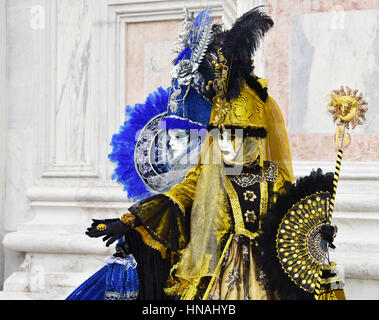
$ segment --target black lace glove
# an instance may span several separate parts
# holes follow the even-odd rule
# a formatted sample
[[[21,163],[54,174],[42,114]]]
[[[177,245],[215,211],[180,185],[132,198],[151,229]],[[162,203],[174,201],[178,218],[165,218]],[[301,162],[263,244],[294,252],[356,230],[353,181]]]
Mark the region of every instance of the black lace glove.
[[[108,247],[114,242],[126,234],[129,229],[130,231],[130,227],[124,223],[119,219],[113,219],[97,220],[93,219],[92,225],[87,230],[85,234],[90,237],[95,238],[104,236],[103,241],[107,241],[106,246]]]
[[[333,249],[337,248],[334,246],[333,242],[337,231],[337,227],[336,226],[328,225],[323,225],[320,230],[321,235],[323,240],[327,241],[329,243],[329,247]]]

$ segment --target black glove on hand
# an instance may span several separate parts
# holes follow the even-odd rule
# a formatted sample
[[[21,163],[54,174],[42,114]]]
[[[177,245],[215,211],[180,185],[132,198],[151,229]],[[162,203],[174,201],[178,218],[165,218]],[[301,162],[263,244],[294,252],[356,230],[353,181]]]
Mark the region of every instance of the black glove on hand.
[[[119,220],[119,219],[115,218],[117,219],[101,219],[103,220],[92,219],[93,222],[89,228],[87,228],[87,232],[85,234],[89,236],[90,237],[99,237],[103,235],[105,235],[105,233],[103,232],[108,225]],[[99,229],[98,227],[99,225]]]
[[[125,224],[119,219],[115,219],[97,220],[93,219],[92,225],[87,230],[86,234],[90,237],[97,238],[97,237],[106,236],[101,240],[106,241],[106,245],[107,247],[120,238],[126,234],[130,227]]]
[[[334,249],[336,248],[333,243],[335,235],[337,231],[337,227],[329,225],[323,225],[320,230],[321,235],[323,240],[327,241],[332,249]]]

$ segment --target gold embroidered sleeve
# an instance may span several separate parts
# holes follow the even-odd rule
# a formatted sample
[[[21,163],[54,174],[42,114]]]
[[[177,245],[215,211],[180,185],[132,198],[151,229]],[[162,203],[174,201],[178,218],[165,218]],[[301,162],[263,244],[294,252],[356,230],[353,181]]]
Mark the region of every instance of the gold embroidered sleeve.
[[[168,191],[164,193],[167,196],[179,206],[183,213],[185,213],[186,209],[191,208],[195,195],[196,187],[198,179],[201,169],[201,165],[197,165],[188,172],[184,180],[180,183],[175,185]]]
[[[168,249],[175,251],[183,249],[186,245],[188,241],[187,222],[183,212],[182,212],[177,204],[172,202],[170,198],[163,194],[159,194],[143,200],[129,208],[130,213],[134,215],[138,221],[135,229],[141,234],[142,238],[146,244],[161,251],[162,255]]]
[[[186,209],[192,208],[192,203],[194,198],[197,181],[200,173],[200,166],[194,166],[187,174],[184,180],[180,183],[174,186],[168,191],[163,194],[156,195],[141,201],[132,206],[129,210],[136,218],[134,226],[137,231],[141,234],[142,238],[146,244],[161,251],[163,257],[168,248],[173,251],[177,251],[182,249],[187,245],[189,236],[188,227],[188,219],[185,215]],[[127,224],[131,221],[130,217],[127,213],[123,218]]]

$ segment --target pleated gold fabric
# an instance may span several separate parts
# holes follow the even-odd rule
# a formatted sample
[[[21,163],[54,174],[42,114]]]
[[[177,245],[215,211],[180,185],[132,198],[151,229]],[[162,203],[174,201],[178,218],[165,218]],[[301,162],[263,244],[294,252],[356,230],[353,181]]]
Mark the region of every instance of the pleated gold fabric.
[[[227,254],[223,262],[223,266],[216,278],[211,288],[207,297],[207,300],[268,300],[268,295],[261,281],[258,280],[259,274],[253,256],[253,247],[250,243],[241,245],[238,242],[240,236],[234,236],[232,240]]]

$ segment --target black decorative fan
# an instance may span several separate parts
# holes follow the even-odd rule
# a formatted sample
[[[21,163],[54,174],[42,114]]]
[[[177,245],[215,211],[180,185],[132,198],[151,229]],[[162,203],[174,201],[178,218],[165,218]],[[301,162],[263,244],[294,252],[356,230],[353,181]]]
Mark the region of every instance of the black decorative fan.
[[[278,257],[283,269],[294,283],[304,290],[311,293],[317,292],[318,282],[322,273],[322,266],[326,263],[327,255],[327,249],[326,242],[322,240],[320,231],[322,226],[326,224],[328,219],[329,202],[331,196],[329,192],[318,192],[307,197],[292,206],[285,215],[279,225],[276,242],[276,249]]]
[[[330,201],[333,188],[333,173],[324,173],[319,169],[308,176],[300,178],[295,184],[285,183],[286,192],[278,197],[276,203],[262,221],[262,236],[259,240],[260,255],[257,260],[262,270],[267,276],[271,289],[278,293],[280,299],[313,299],[318,292],[320,277],[322,273],[322,268],[327,259],[327,242],[321,238],[320,230],[323,225],[328,224]]]
[[[259,241],[260,253],[258,261],[262,270],[267,276],[271,288],[278,294],[281,299],[320,299],[321,277],[324,270],[328,270],[336,264],[328,261],[328,243],[322,239],[321,232],[322,227],[331,223],[344,148],[345,150],[349,145],[352,137],[346,132],[352,124],[352,130],[358,125],[364,124],[367,103],[361,94],[357,96],[358,90],[352,90],[348,87],[335,90],[330,94],[331,99],[327,107],[328,111],[333,115],[333,121],[337,122],[335,141],[335,147],[337,151],[337,159],[334,173],[323,174],[321,169],[314,171],[308,176],[299,179],[296,184],[286,183],[284,193],[278,197],[276,203],[262,222],[262,228],[263,234]]]

